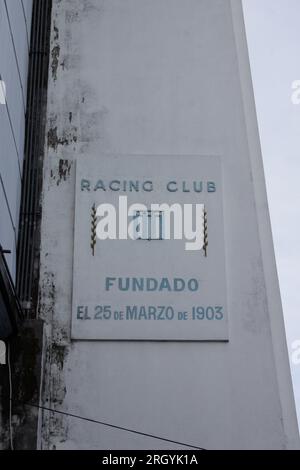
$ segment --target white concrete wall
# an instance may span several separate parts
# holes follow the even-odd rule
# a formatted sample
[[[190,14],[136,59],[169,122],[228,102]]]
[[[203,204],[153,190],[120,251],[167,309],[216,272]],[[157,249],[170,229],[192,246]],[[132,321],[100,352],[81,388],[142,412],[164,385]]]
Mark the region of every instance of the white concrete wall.
[[[11,250],[12,254],[6,256],[13,278],[15,275],[16,252],[21,188],[21,178],[23,161],[26,99],[28,66],[31,19],[32,0],[0,0],[0,75],[6,86],[6,104],[0,104],[0,242],[5,249]]]
[[[242,14],[240,0],[54,0],[48,110],[48,134],[44,173],[40,316],[46,320],[46,339],[43,401],[46,405],[75,414],[210,449],[292,448],[298,446],[298,435],[272,243]],[[100,155],[111,154],[222,155],[224,176],[224,209],[230,343],[91,342],[70,340],[74,216],[75,162],[78,158],[89,164],[89,155]],[[44,412],[41,417],[41,448],[103,449],[174,448],[178,446],[50,413]],[[64,158],[64,174],[59,162]]]

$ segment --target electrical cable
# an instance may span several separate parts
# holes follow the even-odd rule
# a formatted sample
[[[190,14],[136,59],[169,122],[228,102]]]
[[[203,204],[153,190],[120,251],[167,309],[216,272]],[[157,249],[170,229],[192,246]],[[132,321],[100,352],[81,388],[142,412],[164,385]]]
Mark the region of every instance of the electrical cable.
[[[50,412],[56,414],[62,415],[88,422],[119,430],[138,435],[170,443],[179,445],[193,449],[200,450],[204,451],[205,449],[194,445],[178,441],[148,433],[143,432],[106,422],[93,419],[70,413],[43,406],[33,403],[13,400],[12,374],[11,365],[10,343],[8,341],[8,349],[7,354],[8,360],[9,382],[9,399],[10,403],[9,408],[9,415],[10,437],[10,444],[11,450],[14,450],[13,439],[12,414],[12,408],[13,402],[17,402],[19,404],[30,407]]]
[[[31,407],[58,414],[70,417],[92,423],[101,425],[107,427],[124,431],[134,434],[143,436],[158,440],[191,448],[203,451],[206,449],[197,446],[182,442],[173,440],[152,434],[147,433],[124,427],[93,419],[88,418],[73,414],[57,410],[47,407],[27,402],[18,402],[22,405]]]

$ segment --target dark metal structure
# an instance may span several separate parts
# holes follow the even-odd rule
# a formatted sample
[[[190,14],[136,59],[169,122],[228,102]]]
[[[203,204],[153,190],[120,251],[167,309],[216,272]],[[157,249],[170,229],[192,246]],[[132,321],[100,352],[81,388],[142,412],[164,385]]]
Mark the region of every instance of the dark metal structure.
[[[16,332],[23,319],[23,313],[15,291],[14,284],[10,274],[8,266],[5,259],[5,253],[0,244],[0,340],[6,340]]]
[[[17,293],[27,318],[35,318],[38,293],[39,268],[40,230],[41,214],[40,199],[42,184],[42,176],[45,126],[45,111],[47,100],[47,92],[50,42],[52,0],[33,0],[33,10],[28,83],[27,102],[26,127],[22,192],[17,260]]]

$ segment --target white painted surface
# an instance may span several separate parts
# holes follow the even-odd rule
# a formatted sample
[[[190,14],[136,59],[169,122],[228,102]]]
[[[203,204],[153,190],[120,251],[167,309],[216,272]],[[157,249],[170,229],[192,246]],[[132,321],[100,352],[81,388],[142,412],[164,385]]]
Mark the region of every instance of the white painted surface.
[[[240,1],[218,0],[122,0],[56,1],[53,13],[48,119],[49,136],[44,175],[41,290],[40,313],[47,323],[48,344],[43,401],[47,404],[69,412],[210,449],[294,448],[298,446],[298,433],[287,358],[281,308],[268,220],[267,207]],[[221,155],[224,175],[224,208],[230,336],[229,343],[70,342],[75,186],[75,160],[89,163],[88,155],[102,153],[161,155]],[[104,449],[173,448],[170,444],[44,412],[42,419],[42,448]],[[68,160],[63,171],[60,159]]]

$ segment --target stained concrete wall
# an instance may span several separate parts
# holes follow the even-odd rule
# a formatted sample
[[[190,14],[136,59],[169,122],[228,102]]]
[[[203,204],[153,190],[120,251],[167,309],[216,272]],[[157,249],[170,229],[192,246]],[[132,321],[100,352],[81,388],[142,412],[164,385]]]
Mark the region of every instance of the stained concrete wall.
[[[48,407],[206,448],[265,448],[280,449],[297,447],[299,442],[271,234],[241,6],[240,0],[55,0],[53,7],[50,76],[48,100],[48,126],[44,172],[40,299],[39,314],[46,323],[47,344],[45,350],[42,402]],[[89,164],[89,155],[99,155],[99,166],[103,154],[221,155],[224,175],[224,209],[230,343],[189,343],[70,341],[72,284],[75,178],[75,162],[80,159]],[[93,449],[174,448],[179,446],[43,411],[40,415],[40,449]]]
[[[6,92],[6,104],[0,104],[0,242],[5,249],[13,251],[6,258],[12,274],[15,278],[16,250],[20,202],[22,173],[24,150],[24,139],[27,85],[29,50],[32,6],[32,0],[0,0],[0,70],[1,80],[5,82]]]

